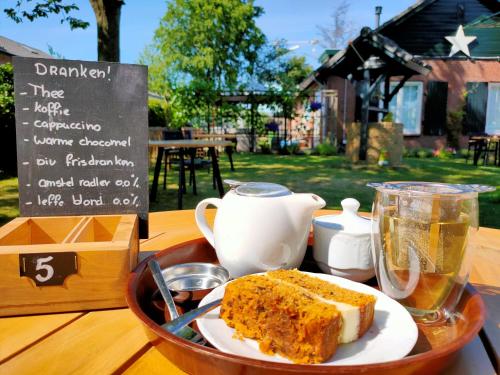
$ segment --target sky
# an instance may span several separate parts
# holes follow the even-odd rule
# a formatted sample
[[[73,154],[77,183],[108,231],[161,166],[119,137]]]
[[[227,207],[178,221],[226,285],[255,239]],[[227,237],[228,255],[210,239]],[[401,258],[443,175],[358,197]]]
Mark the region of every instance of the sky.
[[[317,26],[329,26],[332,22],[331,14],[342,0],[256,0],[256,4],[264,8],[264,15],[257,19],[257,24],[271,42],[280,39],[287,39],[289,46],[294,48],[292,53],[305,56],[308,63],[315,67],[319,66],[318,59],[325,48],[310,42],[316,40],[322,41]],[[88,0],[73,0],[81,9],[72,15],[92,24],[85,30],[71,30],[67,24],[61,24],[57,15],[53,15],[49,18],[18,24],[8,18],[4,13],[0,14],[0,35],[39,49],[48,52],[49,46],[57,53],[67,59],[92,61],[97,59],[97,33],[94,14]],[[127,0],[122,8],[120,46],[122,63],[136,63],[145,46],[151,42],[156,28],[167,7],[165,0]],[[417,0],[351,0],[347,17],[358,30],[364,26],[374,27],[374,8],[378,5],[383,7],[381,18],[382,23],[398,14]],[[0,9],[14,6],[16,0],[3,0]]]

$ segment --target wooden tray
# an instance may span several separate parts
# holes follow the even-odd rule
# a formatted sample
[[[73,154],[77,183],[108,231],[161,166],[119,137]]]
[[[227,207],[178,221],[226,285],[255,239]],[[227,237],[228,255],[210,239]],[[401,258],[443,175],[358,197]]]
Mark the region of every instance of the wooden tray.
[[[130,274],[127,293],[127,301],[131,309],[144,324],[150,341],[162,354],[183,371],[192,374],[210,374],[214,373],[235,374],[352,374],[356,373],[377,374],[434,374],[439,373],[452,363],[459,350],[473,339],[483,325],[485,314],[484,304],[479,294],[470,285],[466,288],[458,307],[461,317],[454,324],[431,326],[419,326],[419,336],[417,344],[408,357],[395,361],[355,366],[323,366],[286,364],[257,360],[225,353],[210,347],[197,345],[179,338],[161,329],[160,324],[165,322],[164,314],[152,300],[152,295],[157,290],[147,265],[148,257]],[[174,264],[188,262],[218,262],[214,250],[204,239],[197,239],[168,248],[154,255],[163,268]],[[311,252],[309,247],[303,266],[309,270],[314,266],[309,257]]]

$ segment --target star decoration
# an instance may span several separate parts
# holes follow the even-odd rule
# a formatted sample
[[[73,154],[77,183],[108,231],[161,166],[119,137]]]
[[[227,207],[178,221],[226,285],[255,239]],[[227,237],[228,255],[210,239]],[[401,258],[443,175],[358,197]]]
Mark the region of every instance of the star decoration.
[[[476,39],[476,36],[465,36],[462,25],[459,25],[455,36],[447,36],[445,37],[452,45],[449,56],[450,57],[454,55],[460,51],[469,57],[471,56],[469,50],[468,45]]]

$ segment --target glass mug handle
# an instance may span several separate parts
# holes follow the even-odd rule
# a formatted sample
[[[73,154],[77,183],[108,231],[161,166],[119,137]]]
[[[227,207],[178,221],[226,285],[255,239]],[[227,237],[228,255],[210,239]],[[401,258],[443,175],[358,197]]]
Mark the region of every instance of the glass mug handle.
[[[199,202],[195,210],[195,217],[197,225],[200,230],[204,236],[214,249],[215,247],[215,242],[214,235],[212,230],[209,226],[206,219],[205,215],[205,211],[208,205],[212,205],[218,208],[222,202],[222,199],[216,198],[208,198]]]

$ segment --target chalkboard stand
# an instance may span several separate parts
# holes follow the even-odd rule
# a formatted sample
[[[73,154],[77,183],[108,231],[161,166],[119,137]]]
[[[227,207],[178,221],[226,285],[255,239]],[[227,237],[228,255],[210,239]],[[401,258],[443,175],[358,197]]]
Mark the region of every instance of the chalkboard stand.
[[[138,214],[140,221],[140,238],[147,238],[149,205],[148,190],[147,66],[112,63],[13,57],[14,81],[20,215],[26,217],[124,214]]]

